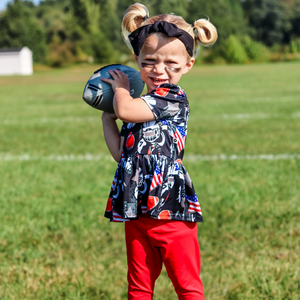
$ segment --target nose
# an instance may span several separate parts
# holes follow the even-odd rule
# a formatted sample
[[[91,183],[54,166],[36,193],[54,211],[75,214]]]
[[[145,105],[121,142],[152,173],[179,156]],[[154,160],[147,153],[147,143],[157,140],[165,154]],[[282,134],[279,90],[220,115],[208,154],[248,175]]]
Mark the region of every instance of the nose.
[[[154,65],[154,67],[153,71],[157,73],[158,74],[163,74],[165,69],[165,65],[162,63],[158,63]]]

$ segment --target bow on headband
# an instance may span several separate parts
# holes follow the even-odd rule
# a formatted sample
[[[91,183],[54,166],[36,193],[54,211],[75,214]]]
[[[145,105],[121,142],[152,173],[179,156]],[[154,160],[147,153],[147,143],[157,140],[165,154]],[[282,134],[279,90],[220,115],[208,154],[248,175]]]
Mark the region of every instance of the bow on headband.
[[[194,40],[191,35],[177,27],[175,24],[164,21],[155,21],[154,23],[140,27],[131,33],[128,37],[133,49],[135,54],[138,56],[147,38],[151,33],[160,32],[168,36],[169,37],[173,37],[177,38],[182,41],[185,46],[188,53],[191,57],[193,56]]]

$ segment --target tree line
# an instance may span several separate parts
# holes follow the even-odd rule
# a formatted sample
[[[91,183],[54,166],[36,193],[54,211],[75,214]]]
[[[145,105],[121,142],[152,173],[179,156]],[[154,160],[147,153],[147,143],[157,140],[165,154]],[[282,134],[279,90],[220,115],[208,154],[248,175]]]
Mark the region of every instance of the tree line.
[[[124,0],[42,0],[39,5],[34,5],[31,1],[13,0],[0,14],[0,48],[14,48],[28,46],[33,52],[34,62],[57,67],[79,62],[114,63],[123,63],[130,60],[132,56],[122,40],[120,33],[121,20],[126,9],[134,1]],[[148,7],[151,16],[162,13],[172,13],[182,16],[187,22],[191,23],[200,18],[208,18],[217,27],[219,38],[214,47],[202,50],[201,61],[213,63],[238,63],[300,59],[300,0],[216,0],[212,1],[202,0],[144,0],[138,1]]]

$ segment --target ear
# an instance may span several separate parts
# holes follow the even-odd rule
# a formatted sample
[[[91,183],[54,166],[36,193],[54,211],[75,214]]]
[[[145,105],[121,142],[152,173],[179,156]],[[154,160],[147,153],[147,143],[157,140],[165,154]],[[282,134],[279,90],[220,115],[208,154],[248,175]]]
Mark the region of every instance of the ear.
[[[190,71],[190,70],[193,66],[195,61],[195,58],[193,57],[191,58],[190,58],[183,70],[182,74],[185,74]]]
[[[134,55],[136,63],[138,64],[138,56],[136,55]]]

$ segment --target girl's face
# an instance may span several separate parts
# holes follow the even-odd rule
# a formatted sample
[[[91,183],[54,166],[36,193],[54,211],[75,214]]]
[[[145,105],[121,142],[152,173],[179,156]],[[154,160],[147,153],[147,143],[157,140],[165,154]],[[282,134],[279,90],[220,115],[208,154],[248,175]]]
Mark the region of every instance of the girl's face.
[[[195,60],[187,57],[188,55],[184,45],[178,38],[170,38],[159,35],[150,35],[147,39],[140,53],[140,55],[135,57],[140,70],[141,78],[146,84],[148,93],[155,89],[160,85],[165,83],[176,84],[178,83],[182,75],[188,72],[192,67]]]

